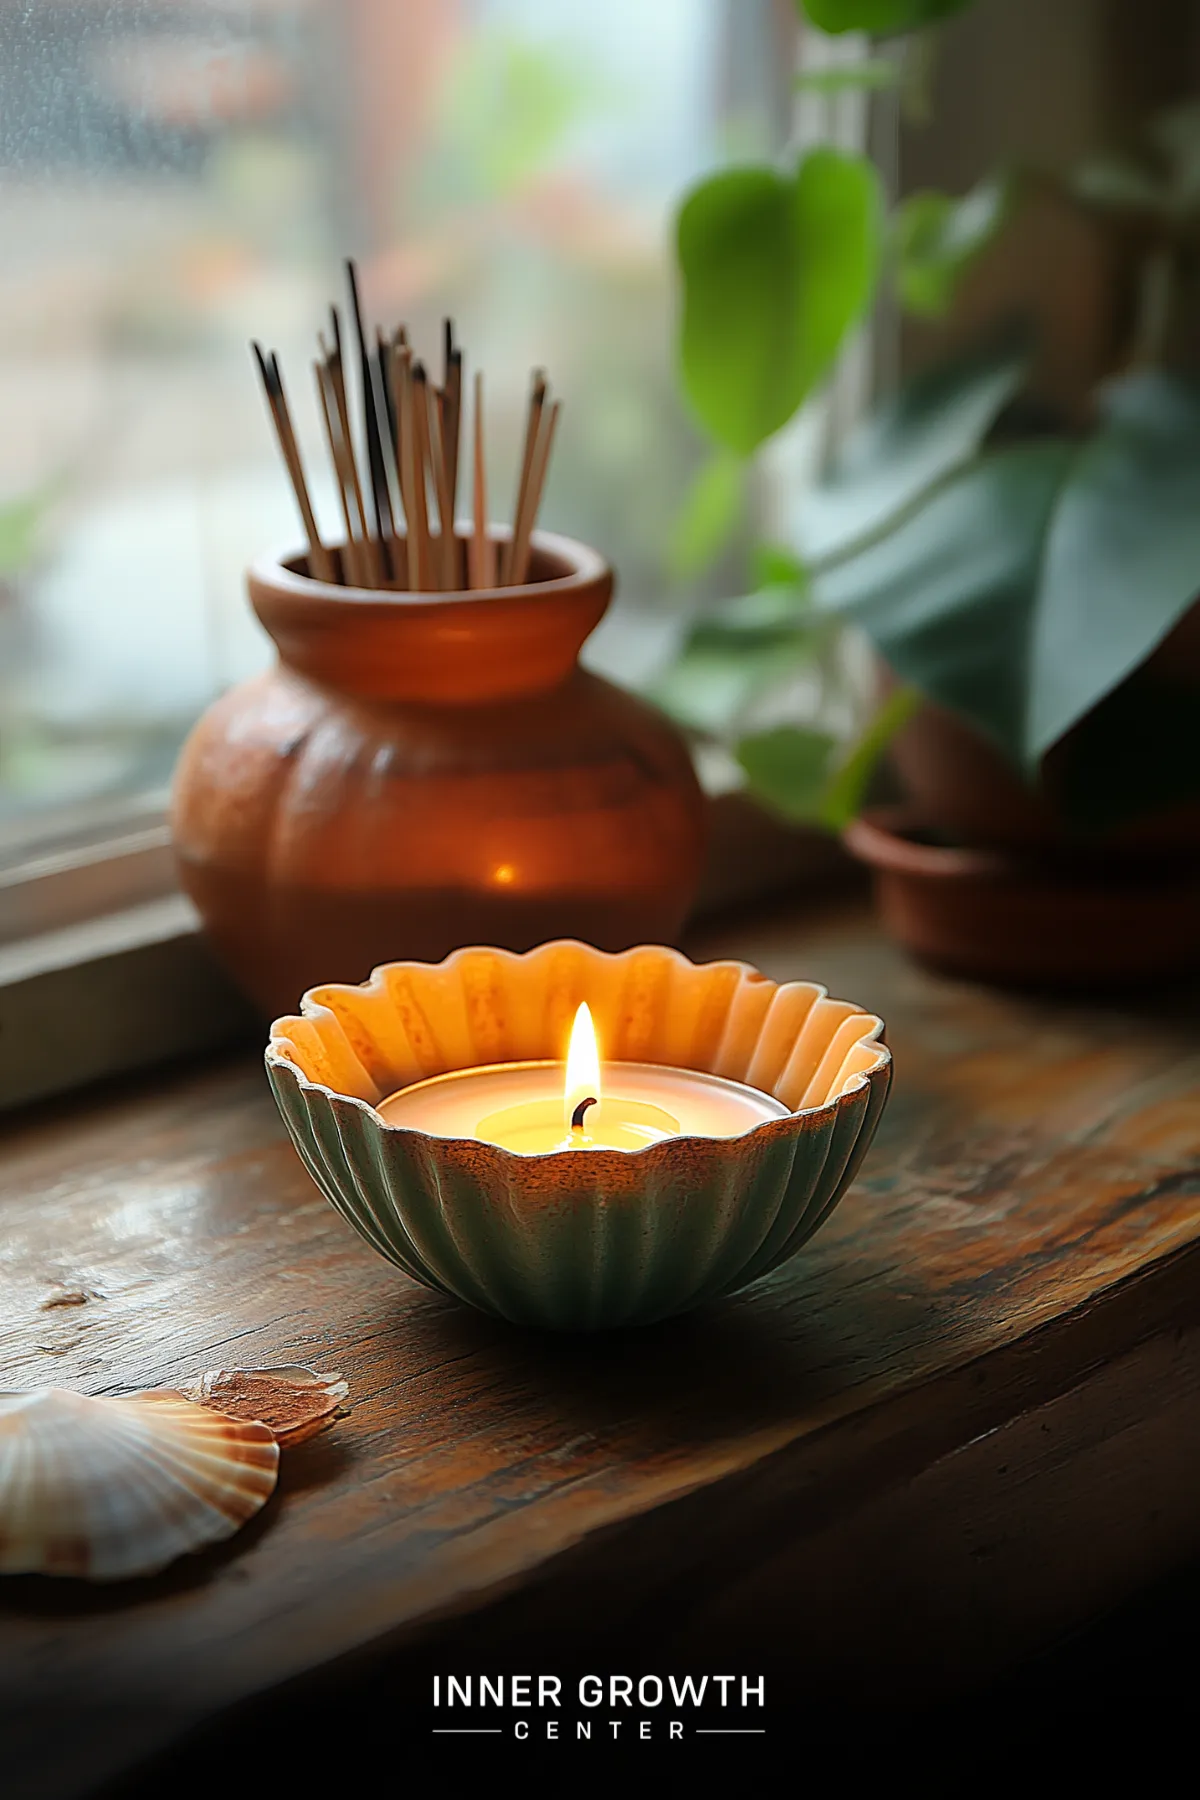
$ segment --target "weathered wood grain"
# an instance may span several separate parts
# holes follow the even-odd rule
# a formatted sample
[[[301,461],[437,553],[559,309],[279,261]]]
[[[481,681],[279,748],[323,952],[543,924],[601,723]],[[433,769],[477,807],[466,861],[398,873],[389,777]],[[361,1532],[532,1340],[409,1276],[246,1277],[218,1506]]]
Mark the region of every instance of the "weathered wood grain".
[[[53,1382],[101,1391],[170,1383],[209,1367],[304,1361],[348,1376],[354,1412],[329,1435],[286,1457],[278,1499],[229,1547],[115,1593],[14,1578],[0,1586],[0,1747],[11,1769],[37,1745],[44,1793],[79,1793],[239,1702],[343,1660],[358,1672],[385,1646],[401,1689],[467,1641],[474,1656],[516,1645],[615,1640],[628,1628],[678,1657],[778,1647],[807,1681],[943,1685],[1011,1659],[1200,1547],[1200,1059],[1194,1002],[1173,998],[1135,1012],[1005,997],[926,975],[901,960],[860,913],[784,913],[706,932],[692,953],[744,955],[775,977],[810,976],[884,1014],[898,1069],[889,1110],[858,1186],[798,1260],[758,1287],[692,1318],[615,1339],[545,1340],[488,1321],[416,1287],[366,1249],[315,1191],[284,1138],[257,1062],[203,1069],[10,1121],[0,1139],[0,1384],[9,1389]],[[46,1307],[64,1289],[92,1295],[84,1304]]]

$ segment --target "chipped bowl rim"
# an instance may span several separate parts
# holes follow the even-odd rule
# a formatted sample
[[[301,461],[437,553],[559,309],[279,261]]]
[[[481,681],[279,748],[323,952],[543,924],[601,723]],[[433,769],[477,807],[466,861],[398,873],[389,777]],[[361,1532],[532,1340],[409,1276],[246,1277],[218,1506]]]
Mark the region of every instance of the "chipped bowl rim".
[[[428,1132],[415,1125],[390,1124],[370,1102],[311,1079],[293,1058],[276,1047],[281,1028],[296,1018],[311,1018],[324,1003],[313,996],[333,990],[348,994],[381,987],[383,973],[398,968],[445,971],[461,959],[482,953],[503,956],[519,964],[549,948],[579,947],[614,963],[640,950],[655,948],[686,968],[730,967],[771,982],[778,993],[795,986],[815,989],[813,1004],[832,998],[823,983],[799,980],[777,982],[743,959],[729,957],[697,962],[672,945],[640,945],[616,952],[604,951],[579,939],[560,937],[519,953],[488,945],[460,946],[436,963],[401,958],[375,965],[364,981],[316,983],[301,996],[298,1012],[278,1016],[271,1024],[264,1059],[267,1069],[286,1071],[300,1089],[353,1108],[367,1116],[374,1129],[434,1146],[468,1146],[523,1167],[551,1163],[565,1155],[561,1150],[522,1152],[480,1138]],[[891,1050],[881,1038],[886,1026],[881,1016],[860,1009],[865,1028],[849,1049],[874,1044],[877,1058],[868,1068],[855,1072],[841,1091],[816,1105],[789,1110],[784,1117],[760,1120],[740,1132],[721,1136],[682,1132],[633,1150],[604,1147],[573,1149],[568,1154],[590,1168],[613,1159],[669,1159],[681,1145],[744,1145],[763,1135],[781,1136],[814,1129],[824,1115],[836,1110],[891,1067]],[[840,1001],[835,1003],[858,1006],[858,1002]],[[648,1066],[675,1067],[666,1062]]]

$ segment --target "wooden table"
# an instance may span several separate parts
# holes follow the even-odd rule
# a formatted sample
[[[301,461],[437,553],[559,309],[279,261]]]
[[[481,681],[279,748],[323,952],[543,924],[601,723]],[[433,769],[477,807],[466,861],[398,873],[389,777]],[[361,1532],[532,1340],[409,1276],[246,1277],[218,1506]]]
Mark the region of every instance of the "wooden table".
[[[392,1720],[425,1738],[433,1673],[494,1668],[773,1671],[767,1722],[782,1726],[797,1694],[946,1692],[1002,1668],[1200,1550],[1200,1068],[1194,1000],[1123,1008],[1040,1003],[932,977],[900,958],[857,904],[743,919],[703,933],[692,954],[746,956],[775,977],[809,976],[884,1013],[897,1063],[893,1097],[861,1180],[801,1258],[753,1290],[686,1320],[612,1340],[544,1340],[489,1321],[413,1285],[368,1250],[316,1192],[286,1140],[254,1055],[43,1110],[8,1123],[0,1140],[0,1339],[6,1388],[54,1383],[101,1391],[171,1383],[206,1368],[300,1361],[347,1374],[354,1410],[327,1435],[285,1457],[278,1498],[229,1546],[116,1592],[14,1577],[0,1587],[0,1791],[17,1800],[20,1769],[37,1764],[37,1794],[71,1796],[173,1749],[190,1730],[233,1716],[251,1733],[288,1696],[386,1692]],[[47,1306],[59,1286],[95,1293],[84,1306]]]

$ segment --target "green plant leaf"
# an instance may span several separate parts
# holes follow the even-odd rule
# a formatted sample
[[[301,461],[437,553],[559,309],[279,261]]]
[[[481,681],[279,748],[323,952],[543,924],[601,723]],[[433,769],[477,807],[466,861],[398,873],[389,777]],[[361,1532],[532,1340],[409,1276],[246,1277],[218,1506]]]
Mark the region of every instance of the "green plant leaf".
[[[863,32],[884,36],[908,32],[937,23],[966,7],[971,0],[797,0],[798,5],[811,22],[827,33]]]
[[[1070,190],[1080,199],[1106,210],[1157,214],[1166,210],[1169,200],[1168,187],[1130,159],[1112,156],[1087,159],[1069,177]]]
[[[761,544],[752,553],[751,564],[755,588],[784,587],[807,588],[808,572],[804,563],[790,547],[776,544]]]
[[[752,793],[775,811],[793,822],[820,823],[822,804],[837,743],[831,735],[807,727],[783,726],[742,738],[735,751]]]
[[[1200,594],[1200,385],[1158,373],[1130,376],[1106,390],[1100,426],[1084,440],[1042,440],[995,452],[957,470],[859,553],[813,574],[817,603],[859,620],[899,675],[994,738],[1017,764],[1034,770],[1047,750],[1140,666]]]
[[[738,643],[701,634],[687,644],[674,664],[658,677],[648,690],[650,697],[687,728],[718,738],[730,737],[754,700],[811,657],[815,645],[811,633],[796,631]]]
[[[915,688],[902,686],[894,689],[877,709],[855,741],[839,760],[821,797],[819,819],[831,831],[841,831],[860,810],[872,777],[889,743],[922,703],[922,696]]]
[[[726,649],[691,645],[648,688],[649,697],[688,730],[720,739],[726,735],[775,668],[774,652],[731,658]]]
[[[960,198],[934,190],[922,190],[907,197],[897,209],[894,222],[897,291],[904,309],[918,317],[940,318],[950,309],[963,276],[1001,230],[1009,212],[1010,184],[1001,178],[989,178]]]
[[[1000,451],[957,470],[890,530],[852,558],[813,574],[817,603],[852,617],[867,630],[887,662],[907,683],[966,717],[1018,762],[1023,761],[1029,643],[1045,544],[1057,499],[1076,452],[1071,444],[1051,440]]]
[[[798,632],[827,634],[831,628],[828,619],[812,614],[807,588],[790,585],[772,584],[729,600],[700,614],[694,622],[688,641],[715,645],[761,647],[773,643],[791,643]]]
[[[1034,760],[1148,656],[1200,594],[1200,383],[1149,371],[1113,383],[1102,397],[1103,423],[1077,450],[1048,535],[1033,624],[1025,754]]]
[[[809,561],[844,553],[848,545],[877,531],[977,451],[984,437],[1022,382],[1028,358],[1023,342],[1009,335],[981,349],[977,348],[924,372],[887,399],[849,439],[823,482],[806,497],[800,522],[802,549]]]
[[[690,580],[708,567],[728,545],[736,531],[743,512],[746,482],[746,466],[740,459],[718,452],[701,465],[672,524],[667,549],[667,568],[676,580]]]
[[[792,176],[763,166],[729,169],[704,180],[685,198],[677,221],[677,249],[684,287],[680,355],[684,388],[701,425],[714,441],[740,456],[747,456],[790,419],[829,368],[845,335],[865,310],[873,291],[879,253],[880,211],[877,177],[866,158],[821,147],[805,155]]]
[[[792,585],[772,585],[722,603],[697,617],[674,663],[656,678],[649,691],[652,698],[689,728],[718,737],[730,736],[752,702],[814,656],[834,627],[828,619],[811,616],[806,590]]]
[[[1200,102],[1190,100],[1163,110],[1150,122],[1149,135],[1170,166],[1169,195],[1171,206],[1182,213],[1193,210],[1200,196]]]
[[[882,59],[867,59],[856,63],[804,71],[795,77],[793,85],[797,91],[829,95],[850,91],[874,91],[890,89],[898,85],[904,72],[898,63]]]

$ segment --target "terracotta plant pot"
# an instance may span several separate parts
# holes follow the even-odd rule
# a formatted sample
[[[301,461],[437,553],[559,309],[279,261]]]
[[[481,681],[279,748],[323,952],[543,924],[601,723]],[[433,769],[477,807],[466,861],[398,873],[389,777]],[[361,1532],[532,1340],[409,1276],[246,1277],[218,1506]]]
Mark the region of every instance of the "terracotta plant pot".
[[[1073,854],[1079,861],[1118,858],[1132,861],[1190,850],[1200,858],[1200,805],[1178,806],[1124,824],[1092,838],[1072,839],[1050,801],[1042,792],[1025,783],[1001,752],[963,721],[945,709],[925,703],[897,735],[888,753],[905,795],[927,823],[964,844],[1027,853]],[[1057,746],[1046,759],[1052,780]]]
[[[1200,966],[1200,804],[1174,804],[1098,831],[1073,830],[1056,802],[1079,772],[1097,780],[1086,719],[1048,752],[1037,789],[1027,784],[999,750],[966,722],[939,706],[925,702],[894,739],[889,756],[908,804],[901,809],[878,809],[857,821],[845,834],[846,848],[873,868],[882,914],[894,936],[925,961],[960,974],[1045,987],[1098,989],[1182,973]],[[1194,605],[1133,678],[1200,701],[1200,608]],[[881,665],[881,692],[895,687],[895,677]]]
[[[1175,805],[1088,838],[1072,837],[1054,803],[1055,787],[1064,762],[1080,744],[1077,728],[1051,749],[1044,766],[1044,790],[1030,786],[994,744],[947,709],[926,702],[896,736],[888,753],[906,796],[926,824],[964,844],[1022,852],[1067,851],[1084,861],[1098,853],[1102,859],[1193,853],[1200,858],[1200,804]],[[1194,692],[1200,714],[1200,607],[1189,610],[1142,667],[1145,676]],[[880,689],[883,694],[895,688],[896,678],[880,664]]]
[[[947,846],[929,841],[921,816],[908,808],[869,809],[846,830],[846,841],[853,854],[872,868],[879,911],[890,934],[920,960],[947,972],[1007,984],[1053,989],[1102,990],[1159,979],[1200,968],[1200,865],[1153,862],[1085,872],[991,850]]]
[[[396,958],[438,961],[459,946],[485,942],[520,952],[551,938],[575,937],[610,951],[675,937],[692,903],[702,862],[705,811],[687,747],[677,730],[647,703],[579,668],[578,653],[610,602],[613,575],[599,554],[567,539],[538,533],[527,585],[434,595],[366,591],[326,584],[303,573],[303,560],[261,562],[248,575],[251,603],[280,652],[276,668],[223,696],[199,721],[183,750],[175,782],[172,825],[181,878],[220,957],[267,1015],[287,1011],[316,982],[362,980],[376,964]]]

